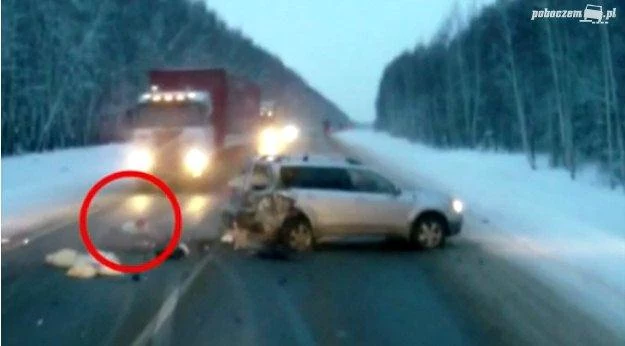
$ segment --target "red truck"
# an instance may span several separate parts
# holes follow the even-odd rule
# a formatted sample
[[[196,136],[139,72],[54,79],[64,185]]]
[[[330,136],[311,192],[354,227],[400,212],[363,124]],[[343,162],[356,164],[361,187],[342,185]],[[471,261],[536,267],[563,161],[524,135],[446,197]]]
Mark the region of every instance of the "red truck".
[[[260,87],[240,77],[229,74],[225,69],[160,69],[149,71],[150,90],[140,96],[138,103],[131,113],[130,117],[131,141],[133,149],[128,158],[129,168],[153,173],[167,181],[186,183],[211,180],[223,176],[227,168],[233,168],[246,152],[247,144],[251,144],[260,113]]]

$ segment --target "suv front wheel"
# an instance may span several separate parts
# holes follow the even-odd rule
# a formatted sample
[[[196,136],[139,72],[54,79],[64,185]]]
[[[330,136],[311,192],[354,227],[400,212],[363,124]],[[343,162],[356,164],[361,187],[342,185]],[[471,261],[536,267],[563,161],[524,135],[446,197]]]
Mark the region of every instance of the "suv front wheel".
[[[412,227],[410,238],[411,242],[420,248],[425,249],[432,249],[444,246],[445,236],[445,231],[446,223],[443,217],[433,214],[427,214],[418,218]]]
[[[303,252],[312,250],[314,245],[314,236],[309,222],[301,217],[285,221],[283,228],[283,242],[291,249],[298,252]]]

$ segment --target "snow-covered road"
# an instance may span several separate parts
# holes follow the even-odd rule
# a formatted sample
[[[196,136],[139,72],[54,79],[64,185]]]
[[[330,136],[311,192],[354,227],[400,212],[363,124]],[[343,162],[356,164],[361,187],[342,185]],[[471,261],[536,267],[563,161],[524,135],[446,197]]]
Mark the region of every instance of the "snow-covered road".
[[[538,219],[528,215],[536,205],[526,200],[533,192],[518,192],[517,201],[509,202],[505,189],[523,189],[523,162],[510,161],[508,168],[477,153],[482,173],[463,154],[429,151],[371,132],[354,131],[338,134],[340,141],[364,158],[406,184],[422,183],[441,187],[467,200],[470,208],[465,230],[442,251],[415,252],[396,242],[320,244],[318,251],[291,262],[276,262],[250,257],[220,244],[203,245],[220,236],[219,211],[224,195],[183,195],[184,238],[199,246],[186,261],[170,261],[132,284],[129,279],[76,282],[41,264],[45,254],[63,248],[82,249],[76,226],[77,207],[89,187],[102,176],[123,167],[125,146],[106,146],[3,159],[2,236],[20,228],[6,228],[6,224],[19,225],[33,231],[40,228],[27,226],[29,222],[47,223],[41,229],[56,229],[21,247],[3,247],[2,291],[3,323],[3,344],[40,344],[52,340],[62,344],[128,344],[146,326],[185,278],[199,263],[203,263],[186,296],[181,296],[162,332],[172,338],[159,340],[165,344],[174,340],[192,344],[293,344],[311,340],[322,345],[345,341],[352,344],[564,344],[569,345],[620,344],[625,338],[618,298],[622,299],[619,267],[618,228],[609,227],[619,218],[607,220],[589,215],[575,215],[581,219],[567,218],[567,198],[561,198],[555,184],[570,184],[563,175],[534,192],[542,197],[534,203],[548,203],[551,194],[557,203],[553,215],[564,215],[552,222],[547,215]],[[132,246],[119,238],[108,239],[115,229],[141,214],[165,236],[171,234],[171,214],[168,202],[160,196],[146,196],[127,192],[106,194],[115,203],[90,217],[90,226],[99,245]],[[581,244],[562,233],[544,229],[561,225],[578,227],[575,239],[582,239],[586,229],[600,229],[601,237],[593,237]],[[329,153],[337,148],[318,136],[301,145],[309,153]],[[608,197],[586,197],[611,208],[618,208],[623,196],[584,184]],[[55,217],[50,211],[64,210],[68,215],[55,215],[67,224],[55,228],[42,216]],[[480,174],[491,174],[489,181],[472,187],[471,180]],[[133,261],[135,255],[119,252],[121,260]],[[600,317],[591,319],[577,305],[596,314]],[[465,157],[466,162],[460,165],[454,155]],[[571,199],[568,209],[576,205]]]
[[[405,184],[424,185],[445,191],[466,201],[468,210],[463,237],[476,240],[490,251],[517,263],[566,297],[573,304],[578,305],[621,334],[625,334],[625,194],[621,191],[611,191],[603,186],[592,169],[583,170],[576,181],[571,181],[565,171],[548,169],[543,161],[536,172],[530,169],[522,155],[483,152],[464,150],[442,151],[370,130],[353,130],[336,134],[338,141],[351,152],[365,159]]]

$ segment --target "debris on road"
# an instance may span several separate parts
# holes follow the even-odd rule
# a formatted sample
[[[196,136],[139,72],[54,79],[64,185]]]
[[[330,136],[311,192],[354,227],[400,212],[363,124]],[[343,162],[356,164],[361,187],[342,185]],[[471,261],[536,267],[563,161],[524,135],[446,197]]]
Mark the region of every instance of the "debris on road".
[[[224,243],[228,243],[230,244],[234,242],[233,230],[227,230],[222,236],[220,240]]]
[[[97,276],[97,270],[95,266],[81,259],[76,262],[66,273],[67,277],[86,279],[92,278]]]
[[[97,276],[118,276],[124,273],[110,269],[97,261],[88,254],[80,253],[74,249],[64,248],[45,256],[45,263],[58,268],[67,269],[66,276],[74,278],[80,278],[84,279],[93,278]],[[100,253],[109,260],[118,263],[120,262],[116,255],[110,252],[101,251]]]
[[[148,224],[146,220],[142,218],[139,219],[134,221],[128,221],[123,224],[121,228],[122,231],[129,234],[132,234],[147,233],[149,230]]]
[[[62,249],[54,253],[46,255],[45,260],[46,263],[60,268],[68,268],[72,266],[75,261],[78,254],[76,250],[70,249]]]
[[[181,242],[168,258],[168,260],[179,260],[188,257],[190,253],[190,249],[189,248],[186,244]],[[164,250],[164,248],[161,248],[155,252],[155,256],[159,256]]]

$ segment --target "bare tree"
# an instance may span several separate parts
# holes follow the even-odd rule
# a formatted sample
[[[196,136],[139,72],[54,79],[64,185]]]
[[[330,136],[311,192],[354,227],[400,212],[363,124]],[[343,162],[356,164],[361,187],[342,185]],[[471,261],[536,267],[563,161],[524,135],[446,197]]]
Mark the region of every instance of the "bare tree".
[[[561,85],[561,79],[558,65],[561,58],[556,43],[558,39],[554,37],[554,33],[552,29],[552,25],[549,21],[545,21],[546,35],[552,79],[554,87],[554,91],[556,106],[558,117],[560,143],[564,157],[565,168],[566,166],[568,168],[572,178],[576,175],[573,166],[573,150],[570,137],[570,121],[568,115],[565,111],[563,96],[563,88]]]
[[[516,112],[521,134],[522,146],[523,150],[526,155],[531,168],[536,170],[535,159],[530,148],[527,126],[527,116],[525,112],[524,100],[518,74],[512,35],[508,17],[504,9],[502,7],[501,14],[501,22],[503,31],[502,33],[505,44],[505,57],[508,69],[507,71],[512,87],[514,102],[514,107]]]

